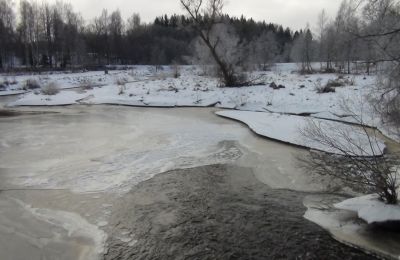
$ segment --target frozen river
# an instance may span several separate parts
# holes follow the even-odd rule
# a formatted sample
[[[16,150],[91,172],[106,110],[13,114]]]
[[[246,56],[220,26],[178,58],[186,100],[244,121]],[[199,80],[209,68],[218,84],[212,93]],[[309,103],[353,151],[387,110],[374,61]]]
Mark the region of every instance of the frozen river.
[[[218,117],[213,113],[217,110],[211,108],[201,109],[188,108],[178,109],[136,108],[117,106],[71,106],[55,108],[20,108],[16,114],[0,117],[0,250],[3,259],[94,259],[101,258],[107,247],[106,241],[115,228],[111,217],[122,207],[120,203],[133,187],[161,173],[178,169],[189,169],[210,165],[226,165],[250,169],[258,181],[273,189],[288,189],[307,192],[323,190],[324,183],[303,172],[297,167],[295,158],[306,151],[259,137],[239,123]],[[136,239],[133,234],[122,231],[116,236],[125,243],[134,245]]]

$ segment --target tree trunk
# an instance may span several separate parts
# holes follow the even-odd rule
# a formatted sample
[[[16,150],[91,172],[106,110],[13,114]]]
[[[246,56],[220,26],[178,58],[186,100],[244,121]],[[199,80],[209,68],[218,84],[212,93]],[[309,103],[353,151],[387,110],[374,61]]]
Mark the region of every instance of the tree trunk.
[[[348,74],[351,74],[350,61],[350,59],[348,59],[347,64],[348,62],[347,66],[348,64],[347,68],[348,66]]]

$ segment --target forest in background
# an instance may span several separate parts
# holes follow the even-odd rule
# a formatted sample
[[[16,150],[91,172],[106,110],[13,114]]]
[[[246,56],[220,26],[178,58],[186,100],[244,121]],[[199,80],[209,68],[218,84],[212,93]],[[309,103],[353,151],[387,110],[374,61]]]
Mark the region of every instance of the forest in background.
[[[340,72],[351,73],[354,64],[359,64],[366,73],[370,73],[370,67],[381,61],[398,59],[398,57],[388,57],[388,53],[395,53],[394,44],[399,34],[392,33],[380,38],[384,41],[377,44],[375,37],[364,37],[389,31],[399,25],[399,5],[397,1],[388,0],[380,1],[370,0],[366,8],[358,8],[362,0],[343,0],[335,18],[331,18],[322,10],[318,18],[318,23],[297,31],[275,24],[243,17],[232,17],[227,14],[219,14],[218,21],[210,21],[211,17],[205,13],[200,16],[200,21],[196,21],[189,15],[157,16],[152,23],[142,23],[139,13],[134,13],[124,21],[119,10],[110,12],[104,9],[99,16],[90,21],[86,21],[79,12],[75,11],[72,5],[59,1],[53,4],[28,0],[21,0],[18,9],[12,0],[0,0],[0,71],[12,70],[16,68],[31,69],[63,69],[82,68],[93,69],[109,65],[125,65],[132,64],[155,65],[184,64],[210,64],[214,62],[202,45],[195,28],[199,25],[203,27],[213,23],[212,32],[220,47],[221,56],[227,56],[228,62],[246,69],[253,69],[255,65],[264,70],[271,64],[278,62],[300,62],[304,72],[312,72],[311,62],[321,62],[321,68],[327,72]],[[357,10],[362,10],[361,16]],[[381,17],[386,18],[380,22]]]
[[[151,23],[142,23],[139,13],[135,13],[126,21],[122,18],[119,9],[110,13],[104,9],[101,14],[92,21],[88,22],[84,20],[80,13],[75,11],[72,5],[61,2],[54,4],[45,3],[39,4],[33,1],[22,0],[17,11],[14,3],[9,0],[0,0],[0,68],[4,69],[23,66],[34,68],[46,67],[51,68],[61,68],[85,66],[136,64],[163,65],[175,63],[182,64],[192,63],[188,57],[193,55],[193,43],[197,35],[191,28],[192,19],[188,18],[183,15],[165,15],[158,17]],[[274,58],[278,61],[290,61],[289,51],[294,39],[299,33],[275,24],[263,22],[256,22],[252,19],[231,17],[227,15],[223,18],[227,23],[231,24],[242,41],[251,42],[263,35],[274,40]],[[209,18],[203,17],[204,21]]]

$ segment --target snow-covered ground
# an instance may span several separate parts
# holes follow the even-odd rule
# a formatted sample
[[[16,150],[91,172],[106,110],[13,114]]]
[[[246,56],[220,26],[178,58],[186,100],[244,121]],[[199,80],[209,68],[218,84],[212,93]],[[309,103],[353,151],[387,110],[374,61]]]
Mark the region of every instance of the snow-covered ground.
[[[310,195],[306,197],[303,203],[308,209],[303,217],[317,224],[330,232],[333,237],[337,240],[365,251],[369,253],[373,253],[388,259],[400,259],[400,248],[398,245],[399,238],[398,234],[392,231],[380,231],[376,229],[371,229],[368,224],[358,220],[357,212],[353,211],[361,205],[358,199],[355,208],[354,199],[343,202],[346,204],[346,208],[350,209],[350,204],[352,210],[341,210],[334,206],[340,205],[345,198],[329,194],[319,195]],[[379,208],[384,210],[384,212],[389,212],[382,203]],[[368,197],[361,199],[365,202]],[[394,208],[399,206],[390,206]]]
[[[234,108],[242,110],[279,112],[299,114],[310,113],[329,113],[333,115],[344,116],[348,114],[341,106],[343,99],[352,105],[355,101],[364,99],[374,84],[375,78],[371,76],[348,76],[349,80],[354,81],[354,86],[349,86],[337,88],[335,93],[317,94],[315,86],[324,85],[330,80],[338,79],[336,74],[329,74],[300,75],[292,72],[294,64],[281,64],[271,71],[265,72],[256,72],[250,77],[257,78],[258,84],[262,81],[263,85],[240,88],[220,88],[217,79],[202,75],[201,68],[190,66],[182,66],[179,78],[174,78],[172,70],[167,66],[161,71],[156,72],[154,68],[149,66],[137,66],[131,70],[121,71],[113,71],[106,75],[102,72],[94,72],[63,74],[55,74],[43,76],[15,76],[14,80],[19,83],[10,86],[10,90],[21,89],[27,79],[34,79],[42,85],[55,81],[61,89],[76,88],[89,84],[96,87],[93,89],[79,91],[87,98],[84,102],[92,104],[111,103],[130,105],[157,106],[208,106],[217,103],[220,108]],[[30,92],[16,102],[9,105],[51,105],[58,102],[50,102],[55,96],[42,95],[39,90]],[[81,97],[66,95],[64,90],[56,96],[62,95],[63,99],[57,99],[63,104],[68,103],[73,104],[78,102]],[[282,89],[274,90],[268,86],[272,82],[286,86]],[[120,80],[128,82],[123,89],[116,82]]]
[[[360,75],[351,75],[340,78],[335,74],[323,74],[301,75],[294,72],[297,68],[295,64],[278,64],[269,72],[255,72],[249,77],[257,79],[254,86],[238,88],[220,88],[216,78],[203,75],[202,68],[193,66],[181,66],[179,78],[173,77],[174,71],[170,66],[157,71],[154,66],[132,66],[130,70],[110,71],[107,75],[103,71],[75,73],[56,73],[37,76],[31,75],[4,77],[4,81],[8,80],[14,82],[4,91],[0,91],[0,95],[20,91],[27,80],[35,80],[42,86],[54,82],[63,90],[56,95],[50,96],[42,94],[39,88],[24,94],[16,102],[11,102],[8,106],[45,106],[79,104],[112,104],[133,106],[176,107],[203,107],[214,106],[222,108],[246,111],[251,111],[306,115],[318,118],[357,123],[361,122],[365,124],[378,127],[383,132],[393,138],[397,138],[395,134],[390,134],[390,129],[385,128],[376,118],[371,107],[367,102],[371,97],[371,93],[377,94],[374,90],[376,78],[372,76]],[[336,92],[332,93],[317,93],[317,89],[333,79],[343,82],[345,86],[335,88]],[[269,87],[272,82],[285,87],[280,89],[274,89]]]
[[[339,209],[352,211],[357,213],[359,218],[365,220],[368,224],[375,223],[379,223],[391,221],[400,221],[400,205],[389,205],[380,200],[378,195],[374,194],[373,195],[369,195],[350,199],[336,204],[334,206]]]
[[[5,96],[18,95],[26,93],[28,91],[22,90],[8,90],[4,91],[0,91],[0,96]]]

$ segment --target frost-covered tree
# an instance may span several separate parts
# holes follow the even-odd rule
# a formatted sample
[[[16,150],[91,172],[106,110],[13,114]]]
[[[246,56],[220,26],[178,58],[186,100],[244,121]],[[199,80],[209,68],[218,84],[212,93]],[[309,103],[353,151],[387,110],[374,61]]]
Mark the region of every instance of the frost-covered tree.
[[[325,11],[323,9],[318,17],[317,27],[317,31],[319,47],[319,59],[321,62],[321,69],[327,72],[333,72],[334,70],[332,62],[335,56],[336,32],[334,25],[330,20]],[[322,62],[325,62],[325,68],[322,67]]]
[[[121,48],[123,39],[124,30],[124,26],[125,26],[119,10],[115,10],[117,11],[112,12],[110,16],[109,28],[110,36],[109,42],[110,48],[110,54],[114,60],[114,62],[118,62],[118,60],[120,60],[122,56],[122,52]]]
[[[251,42],[250,47],[250,53],[251,61],[259,66],[263,70],[267,70],[271,65],[271,64],[275,62],[279,54],[279,50],[278,45],[275,34],[270,31],[268,32],[263,32],[261,35]]]
[[[314,57],[315,53],[315,42],[313,41],[313,37],[311,32],[308,26],[307,27],[307,28],[297,36],[294,41],[291,53],[291,56],[293,60],[300,63],[301,65],[301,72],[304,73],[312,73],[313,69],[311,63]]]
[[[18,30],[20,34],[21,40],[24,46],[24,64],[29,65],[36,67],[38,63],[37,58],[39,58],[35,56],[36,50],[37,39],[35,39],[36,14],[34,5],[27,1],[25,0],[20,2],[20,21],[18,26]]]
[[[127,31],[131,31],[132,32],[139,28],[141,24],[141,18],[139,14],[137,13],[133,13],[131,17],[128,19],[127,26]]]
[[[356,12],[359,2],[355,0],[344,0],[341,4],[335,20],[336,34],[336,39],[337,59],[343,72],[346,71],[349,75],[351,72],[351,63],[358,58],[357,56],[359,48],[358,49],[359,39],[355,36],[359,31],[359,20],[357,16],[356,17]]]
[[[342,64],[346,64],[348,73],[350,73],[350,62],[355,59],[362,59],[368,64],[372,62],[381,64],[382,72],[377,83],[377,88],[371,96],[379,98],[371,100],[380,113],[383,125],[390,134],[400,136],[400,2],[395,0],[368,0],[355,2],[344,0],[335,21],[334,27],[336,31],[335,55]],[[350,133],[335,128],[336,133],[346,141],[340,141],[336,138],[326,134],[326,130],[319,125],[311,124],[304,132],[306,138],[334,148],[340,150],[341,154],[335,156],[324,153],[314,152],[310,153],[307,159],[302,160],[308,169],[319,174],[332,176],[345,182],[355,189],[367,192],[378,193],[382,200],[389,204],[398,204],[398,191],[399,187],[398,176],[398,157],[394,155],[386,155],[380,156],[383,151],[373,152],[369,157],[359,157],[348,147],[355,144]],[[362,127],[364,133],[368,138],[371,147],[377,142],[376,131]],[[365,125],[360,114],[349,111],[360,125]]]
[[[243,83],[243,81],[239,81],[239,70],[238,65],[243,62],[241,52],[244,51],[240,43],[240,41],[237,35],[234,27],[226,22],[222,21],[219,23],[214,25],[210,31],[208,36],[211,44],[215,47],[215,52],[223,63],[224,63],[229,74],[233,74],[236,78],[237,84]],[[217,68],[217,76],[221,76],[224,81],[225,86],[238,86],[235,84],[227,85],[225,78],[220,68],[213,55],[210,51],[208,47],[200,37],[195,40],[195,61],[199,63],[196,64],[208,65],[212,65]]]
[[[206,1],[200,0],[180,0],[181,4],[193,21],[192,25],[197,34],[209,51],[213,59],[219,70],[224,86],[229,87],[241,86],[245,83],[240,73],[237,72],[237,68],[235,62],[238,58],[237,50],[235,50],[238,42],[234,30],[223,21],[222,11],[224,4],[224,0],[210,0]]]
[[[383,72],[377,85],[379,91],[383,94],[375,101],[375,106],[381,114],[385,124],[390,125],[391,133],[400,137],[400,43],[400,5],[399,1],[391,0],[385,0],[379,1],[369,0],[363,9],[362,16],[364,23],[364,28],[358,35],[358,37],[369,44],[374,53],[373,61],[381,64]]]
[[[94,20],[93,27],[95,33],[99,41],[98,44],[100,49],[104,52],[100,55],[104,55],[106,59],[106,62],[109,63],[110,61],[110,46],[109,41],[110,37],[110,33],[109,28],[110,30],[110,18],[106,9],[103,9],[101,15]]]

